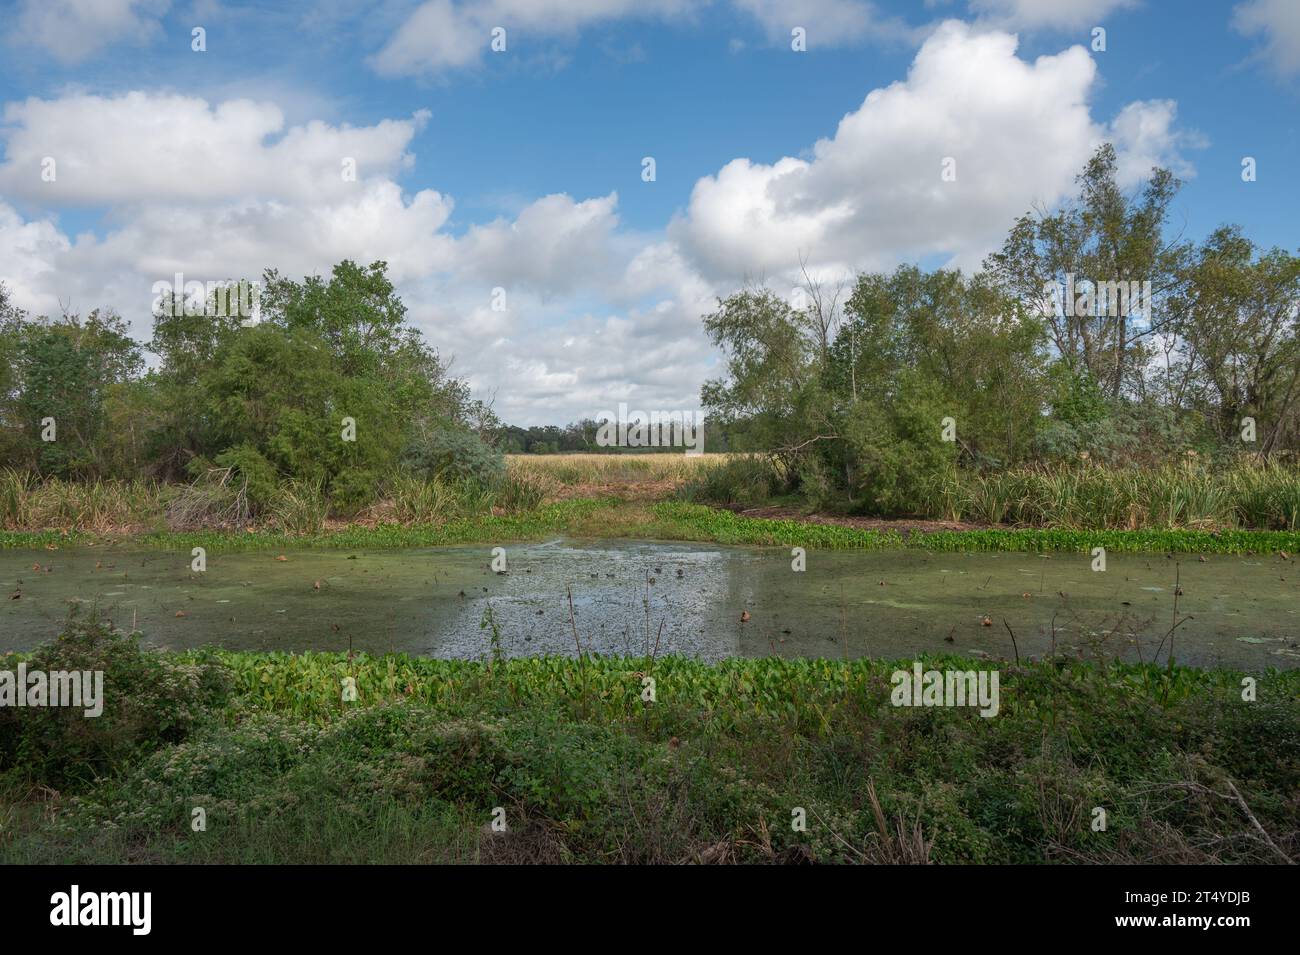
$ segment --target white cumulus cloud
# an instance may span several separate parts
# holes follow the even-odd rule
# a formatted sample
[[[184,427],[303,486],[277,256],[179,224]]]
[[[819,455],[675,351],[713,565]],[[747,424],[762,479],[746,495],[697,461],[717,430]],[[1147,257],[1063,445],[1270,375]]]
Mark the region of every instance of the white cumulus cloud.
[[[1263,42],[1262,54],[1279,74],[1286,76],[1300,73],[1300,4],[1292,0],[1249,0],[1233,9],[1232,25],[1240,32],[1249,36],[1262,35]]]
[[[1179,154],[1171,101],[1130,104],[1111,125],[1095,122],[1087,101],[1097,73],[1094,61],[1080,45],[1028,62],[1016,56],[1017,39],[1011,34],[978,30],[950,20],[937,29],[919,50],[906,79],[871,92],[858,109],[843,118],[833,136],[814,143],[810,158],[787,157],[770,164],[739,158],[696,183],[686,211],[673,222],[669,233],[709,275],[736,281],[744,275],[786,273],[803,257],[840,271],[888,267],[900,261],[938,254],[971,266],[999,241],[1014,220],[1036,201],[1050,203],[1066,194],[1090,153],[1105,139],[1116,141],[1124,175],[1133,182],[1159,162],[1190,170]]]

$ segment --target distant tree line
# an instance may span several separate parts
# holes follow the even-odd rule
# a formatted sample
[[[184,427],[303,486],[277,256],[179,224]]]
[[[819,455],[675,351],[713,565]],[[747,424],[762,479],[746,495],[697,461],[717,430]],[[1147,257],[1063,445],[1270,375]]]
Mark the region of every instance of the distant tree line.
[[[597,435],[601,423],[594,419],[582,419],[562,427],[554,425],[534,426],[526,428],[509,425],[502,426],[499,431],[499,445],[505,453],[526,454],[603,453],[607,454],[682,453],[683,448],[674,446],[663,446],[639,448],[599,445]],[[734,426],[716,426],[707,420],[704,425],[705,451],[710,453],[730,451]]]

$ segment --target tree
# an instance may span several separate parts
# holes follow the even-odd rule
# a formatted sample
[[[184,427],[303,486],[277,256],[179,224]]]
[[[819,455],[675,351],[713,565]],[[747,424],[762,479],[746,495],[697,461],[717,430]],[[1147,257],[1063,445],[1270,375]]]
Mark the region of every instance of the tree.
[[[1117,181],[1117,159],[1113,146],[1105,143],[1094,153],[1077,180],[1081,190],[1074,204],[1052,213],[1027,214],[1016,221],[1001,250],[990,256],[984,265],[1006,292],[1044,317],[1057,353],[1100,383],[1111,401],[1142,389],[1148,339],[1174,319],[1167,302],[1177,292],[1188,246],[1163,239],[1169,207],[1181,184],[1169,171],[1156,168],[1136,196],[1125,195]],[[1150,288],[1150,302],[1134,303],[1144,288]]]
[[[106,429],[107,408],[129,381],[138,375],[142,364],[139,346],[128,336],[125,322],[116,313],[93,311],[86,317],[68,313],[55,320],[30,318],[6,306],[3,336],[7,370],[4,385],[5,409],[2,416],[10,433],[8,444],[13,463],[45,474],[63,477],[94,477],[106,475],[116,450],[125,436]],[[54,441],[42,439],[48,421],[52,421]]]
[[[1257,449],[1265,455],[1300,438],[1300,258],[1276,248],[1262,254],[1236,227],[1220,227],[1201,245],[1189,270],[1186,286],[1173,305],[1180,318],[1178,360],[1170,369],[1170,388],[1173,400],[1203,411],[1215,422],[1219,437],[1226,442],[1238,443],[1244,417],[1255,418],[1259,430]]]
[[[167,396],[180,411],[170,414],[153,435],[157,461],[167,476],[193,475],[215,465],[233,467],[267,495],[282,478],[317,484],[337,502],[346,506],[365,504],[401,463],[468,456],[477,462],[499,457],[479,437],[494,432],[497,424],[488,406],[472,400],[465,383],[451,377],[438,355],[406,321],[406,310],[388,279],[383,261],[362,268],[347,260],[334,267],[328,280],[315,275],[297,283],[269,270],[264,276],[260,323],[247,327],[239,317],[173,315],[166,309],[156,318],[153,346],[163,360],[153,380],[160,396]]]

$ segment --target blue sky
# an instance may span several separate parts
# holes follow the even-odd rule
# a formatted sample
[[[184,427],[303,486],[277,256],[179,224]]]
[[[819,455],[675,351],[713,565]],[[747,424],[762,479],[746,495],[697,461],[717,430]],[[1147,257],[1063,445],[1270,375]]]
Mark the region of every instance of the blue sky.
[[[339,258],[387,258],[414,320],[508,421],[561,422],[627,401],[646,407],[692,409],[715,361],[698,323],[703,309],[750,277],[788,290],[801,257],[828,279],[908,261],[973,268],[1029,204],[1060,202],[1096,141],[1115,140],[1135,184],[1152,161],[1173,167],[1186,181],[1173,217],[1188,239],[1235,221],[1258,243],[1295,248],[1300,101],[1300,4],[1285,0],[988,0],[871,4],[850,0],[512,0],[250,5],[213,2],[47,0],[4,4],[0,17],[0,279],[33,312],[113,306],[146,338],[150,285],[180,269],[198,279],[327,270]],[[959,182],[944,192],[935,182],[941,158],[955,156]],[[357,153],[358,183],[336,184],[340,158]],[[506,51],[487,50],[492,26],[506,28]],[[54,183],[39,179],[40,159],[60,162]],[[1242,157],[1257,159],[1258,181],[1241,181]],[[656,181],[641,181],[642,157],[655,157]],[[1093,26],[1106,28],[1106,51],[1091,50]],[[806,30],[807,51],[790,49],[792,28]],[[206,52],[191,50],[193,27],[206,30]],[[488,305],[498,287],[510,296],[505,313]]]

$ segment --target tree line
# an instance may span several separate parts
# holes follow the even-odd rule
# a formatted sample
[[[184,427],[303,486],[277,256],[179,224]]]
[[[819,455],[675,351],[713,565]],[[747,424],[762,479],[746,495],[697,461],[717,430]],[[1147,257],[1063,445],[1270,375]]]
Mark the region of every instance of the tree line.
[[[1069,460],[1128,465],[1164,463],[1186,455],[1284,457],[1300,449],[1300,258],[1282,249],[1260,249],[1235,226],[1220,227],[1198,244],[1169,235],[1170,208],[1180,183],[1160,168],[1130,194],[1117,185],[1115,150],[1099,147],[1078,178],[1078,196],[1055,210],[1026,213],[976,274],[903,266],[890,273],[864,273],[835,286],[808,278],[802,302],[753,285],[722,299],[702,324],[723,358],[723,375],[703,385],[707,449],[766,452],[788,486],[819,496],[840,495],[877,511],[906,511],[928,486],[959,469],[985,471]],[[381,261],[364,267],[344,260],[328,275],[294,281],[269,270],[262,278],[259,322],[251,325],[227,308],[181,308],[175,299],[158,302],[148,343],[133,341],[123,318],[109,310],[35,318],[18,309],[0,284],[0,466],[71,479],[146,477],[174,483],[226,468],[242,478],[255,502],[284,480],[314,482],[338,503],[363,503],[398,468],[424,476],[489,477],[502,472],[502,453],[600,452],[596,420],[527,428],[503,425],[410,324]]]
[[[33,317],[19,310],[0,288],[0,464],[68,479],[149,477],[162,481],[189,481],[211,470],[230,469],[246,483],[251,501],[269,498],[280,480],[312,481],[340,504],[369,502],[380,484],[400,466],[428,475],[488,475],[502,468],[494,444],[499,422],[406,320],[406,310],[379,261],[366,268],[344,260],[328,276],[294,281],[269,270],[264,276],[257,324],[221,308],[187,309],[168,299],[155,309],[151,340],[144,346],[132,339],[122,317],[110,311]],[[152,368],[144,364],[145,347],[158,359]]]
[[[736,448],[770,452],[788,483],[816,496],[847,495],[873,511],[909,511],[933,483],[961,468],[987,471],[1071,460],[1126,465],[1157,465],[1188,456],[1275,456],[1300,449],[1300,258],[1281,249],[1260,249],[1235,226],[1222,226],[1198,244],[1169,235],[1170,206],[1180,184],[1167,170],[1157,169],[1130,194],[1117,184],[1115,151],[1104,144],[1078,176],[1078,196],[1056,210],[1029,212],[1015,222],[1004,243],[974,275],[904,266],[889,274],[867,273],[837,286],[808,278],[800,302],[755,285],[722,299],[703,324],[724,357],[724,375],[704,385],[701,399],[711,418],[731,428]]]

